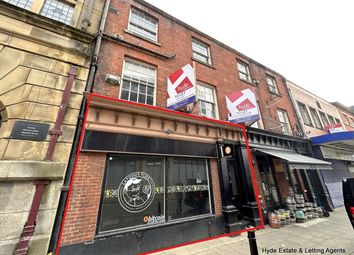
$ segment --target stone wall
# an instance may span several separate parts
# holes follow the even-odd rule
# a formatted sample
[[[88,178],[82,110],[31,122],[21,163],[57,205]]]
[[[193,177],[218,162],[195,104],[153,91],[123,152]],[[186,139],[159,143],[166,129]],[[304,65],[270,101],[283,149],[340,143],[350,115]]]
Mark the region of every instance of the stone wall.
[[[79,113],[88,74],[90,57],[94,36],[80,31],[74,28],[66,27],[36,14],[25,11],[2,2],[0,8],[0,100],[2,121],[0,129],[0,254],[13,254],[18,245],[22,231],[28,217],[36,187],[34,180],[49,180],[49,184],[45,187],[36,221],[35,231],[31,239],[28,254],[47,254],[48,246],[58,205],[59,198],[68,161],[70,155]],[[64,93],[69,71],[72,65],[78,66],[77,73],[71,90],[69,103],[64,118],[61,129],[62,133],[59,137],[54,152],[53,161],[44,161],[50,139],[49,133],[43,141],[12,139],[11,134],[16,121],[29,121],[39,123],[49,124],[49,130],[53,129]],[[93,32],[98,27],[99,19],[99,7],[103,5],[101,0],[94,8],[94,17],[89,31]],[[78,14],[82,15],[81,10],[83,5],[87,6],[87,1],[80,1]]]

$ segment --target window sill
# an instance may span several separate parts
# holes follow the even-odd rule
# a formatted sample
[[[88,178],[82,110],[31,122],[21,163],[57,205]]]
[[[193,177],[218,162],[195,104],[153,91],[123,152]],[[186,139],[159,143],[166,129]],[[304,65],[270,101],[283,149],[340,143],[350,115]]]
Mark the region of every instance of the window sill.
[[[206,66],[215,70],[217,69],[212,65],[204,62],[203,62],[192,57],[192,61],[194,61],[198,63]]]
[[[161,47],[161,44],[160,43],[147,38],[138,34],[127,29],[125,29],[124,32],[138,38],[150,43],[155,45]]]
[[[279,97],[282,97],[280,93],[276,93],[276,92],[269,91],[270,94],[275,95]]]
[[[250,81],[242,79],[243,78],[239,78],[239,80],[253,86],[257,87],[259,86],[255,84]]]
[[[181,220],[178,219],[163,223],[158,224],[146,225],[135,227],[130,227],[125,229],[119,230],[112,230],[104,231],[101,233],[95,235],[95,239],[97,239],[115,235],[119,235],[127,233],[132,232],[140,231],[155,228],[164,227],[181,223],[183,223],[200,220],[209,218],[218,217],[214,214],[208,214],[206,215],[196,216]]]
[[[309,127],[314,128],[314,126],[309,124],[304,123],[304,125],[305,125]]]

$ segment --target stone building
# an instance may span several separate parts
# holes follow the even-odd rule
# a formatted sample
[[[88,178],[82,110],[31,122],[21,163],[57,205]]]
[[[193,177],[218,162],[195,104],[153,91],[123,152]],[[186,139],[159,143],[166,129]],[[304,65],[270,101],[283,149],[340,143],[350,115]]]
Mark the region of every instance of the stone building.
[[[78,158],[61,241],[60,254],[113,254],[119,246],[121,254],[135,254],[242,229],[247,225],[259,226],[261,215],[257,202],[257,195],[263,210],[278,208],[284,204],[284,198],[295,192],[302,193],[312,185],[298,169],[309,169],[328,168],[330,163],[312,158],[310,141],[304,138],[285,83],[286,79],[280,74],[142,0],[112,0],[110,5],[99,55],[99,59],[82,138],[81,151]],[[167,110],[167,76],[181,77],[181,68],[188,64],[193,67],[196,78],[196,105],[187,113]],[[246,89],[252,89],[257,97],[261,119],[245,130],[244,126],[227,123],[229,113],[227,109],[225,96]],[[252,179],[257,180],[258,190],[253,187]],[[314,200],[312,193],[306,198],[310,201]],[[252,152],[247,153],[247,140]]]
[[[49,243],[67,166],[71,151],[84,91],[89,72],[92,48],[98,29],[104,1],[75,0],[0,0],[0,151],[0,254],[47,254]]]

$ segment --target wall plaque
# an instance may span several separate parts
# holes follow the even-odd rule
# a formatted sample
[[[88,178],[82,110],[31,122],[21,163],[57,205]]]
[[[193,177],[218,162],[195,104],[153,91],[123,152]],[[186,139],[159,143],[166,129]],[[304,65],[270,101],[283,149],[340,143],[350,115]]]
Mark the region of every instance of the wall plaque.
[[[24,121],[16,121],[10,137],[10,138],[14,139],[27,140],[41,141],[45,140],[48,133],[49,128],[49,124],[46,124],[34,122]]]

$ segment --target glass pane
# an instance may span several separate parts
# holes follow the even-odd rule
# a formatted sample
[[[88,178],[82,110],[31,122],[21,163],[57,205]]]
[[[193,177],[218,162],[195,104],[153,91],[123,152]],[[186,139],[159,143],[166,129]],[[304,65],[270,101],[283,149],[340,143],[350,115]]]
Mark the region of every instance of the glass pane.
[[[155,157],[141,157],[117,155],[109,155],[107,162],[107,172],[106,181],[104,189],[104,197],[102,203],[102,208],[99,226],[99,232],[116,229],[122,229],[135,226],[156,224],[165,222],[164,207],[164,176],[163,169],[164,162],[163,158]]]
[[[153,97],[149,96],[147,96],[147,100],[146,104],[151,105],[153,105]]]
[[[132,101],[137,102],[137,93],[131,92],[130,97],[130,99],[128,100]]]
[[[55,0],[47,0],[44,5],[40,13],[42,15],[51,19],[59,21],[64,23],[69,24],[72,18],[74,10],[74,6]]]
[[[121,99],[123,99],[128,100],[129,98],[129,91],[125,90],[122,90],[121,95]]]
[[[166,199],[168,220],[178,219],[180,218],[194,216],[211,213],[210,209],[209,186],[207,175],[207,170],[206,161],[197,159],[170,158],[167,163],[166,169],[167,179],[167,192]]]
[[[145,94],[139,94],[139,97],[138,102],[140,103],[144,103],[145,105]]]

